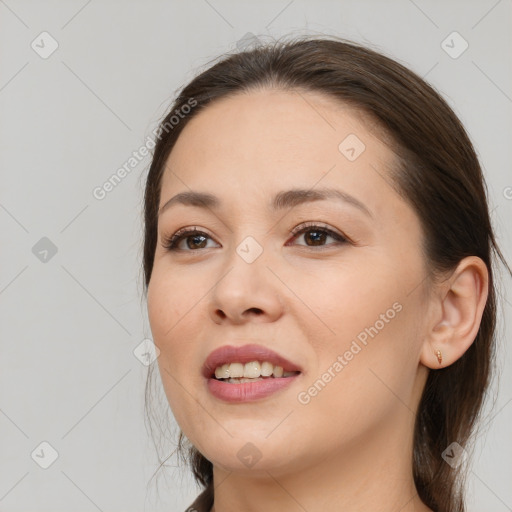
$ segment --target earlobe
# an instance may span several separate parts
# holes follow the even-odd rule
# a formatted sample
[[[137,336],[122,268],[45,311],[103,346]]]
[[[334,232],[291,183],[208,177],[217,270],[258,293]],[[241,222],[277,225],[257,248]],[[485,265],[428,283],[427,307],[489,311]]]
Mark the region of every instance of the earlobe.
[[[488,271],[484,261],[474,255],[463,259],[449,278],[438,285],[438,293],[434,293],[431,300],[439,301],[437,309],[441,312],[427,327],[428,331],[422,349],[420,359],[421,363],[432,369],[437,369],[449,366],[462,357],[474,341],[477,335],[488,295]]]
[[[420,362],[425,366],[432,369],[439,369],[443,367],[447,366],[452,363],[446,364],[448,363],[443,364],[443,352],[438,348],[433,347],[430,343],[426,342],[423,347],[420,359]]]

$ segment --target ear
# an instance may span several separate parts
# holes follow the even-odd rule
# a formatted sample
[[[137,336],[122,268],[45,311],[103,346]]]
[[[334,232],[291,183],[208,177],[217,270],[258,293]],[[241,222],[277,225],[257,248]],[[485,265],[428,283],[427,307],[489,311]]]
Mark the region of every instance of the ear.
[[[425,341],[422,347],[420,358],[421,363],[432,369],[439,369],[450,365],[459,359],[473,343],[479,330],[481,320],[487,299],[489,279],[487,266],[482,259],[475,256],[469,256],[460,261],[457,267],[450,277],[437,286],[430,300],[435,301],[432,311],[436,312],[432,317],[427,329]],[[441,352],[442,362],[438,361],[437,351]]]

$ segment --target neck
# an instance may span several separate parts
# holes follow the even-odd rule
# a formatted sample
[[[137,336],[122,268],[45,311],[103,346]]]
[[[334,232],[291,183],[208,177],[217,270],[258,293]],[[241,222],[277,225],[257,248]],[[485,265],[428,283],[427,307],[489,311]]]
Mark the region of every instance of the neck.
[[[380,425],[360,438],[351,440],[349,444],[338,451],[325,454],[313,460],[305,456],[282,468],[257,469],[258,463],[250,471],[228,471],[214,464],[214,506],[211,512],[259,511],[274,512],[285,510],[292,512],[326,512],[379,510],[383,512],[432,512],[417,495],[412,474],[412,437],[414,417],[408,409],[403,408],[401,421],[394,421],[392,425]],[[404,427],[397,429],[397,424]]]

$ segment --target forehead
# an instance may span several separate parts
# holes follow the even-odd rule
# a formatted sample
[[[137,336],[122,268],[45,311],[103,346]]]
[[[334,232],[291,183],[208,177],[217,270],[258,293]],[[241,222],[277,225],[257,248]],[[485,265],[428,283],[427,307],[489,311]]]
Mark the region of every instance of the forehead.
[[[172,194],[189,188],[214,191],[216,195],[242,198],[251,189],[265,201],[277,190],[295,188],[312,188],[316,186],[337,186],[371,204],[378,210],[391,194],[396,194],[388,184],[386,191],[387,167],[393,164],[394,156],[389,147],[369,129],[367,120],[357,110],[319,93],[301,91],[259,90],[234,95],[214,102],[189,121],[180,135],[167,161],[162,184],[161,204]]]
[[[173,159],[180,158],[181,146],[196,145],[194,155],[187,155],[187,158],[201,158],[207,151],[210,158],[212,151],[225,158],[232,154],[233,159],[274,160],[276,156],[282,159],[306,157],[311,158],[313,153],[321,153],[328,157],[338,158],[339,154],[338,145],[346,135],[352,133],[362,139],[368,139],[370,135],[359,112],[355,109],[316,92],[295,90],[289,91],[271,89],[241,93],[215,101],[188,122],[173,150]],[[261,148],[272,151],[261,152]]]

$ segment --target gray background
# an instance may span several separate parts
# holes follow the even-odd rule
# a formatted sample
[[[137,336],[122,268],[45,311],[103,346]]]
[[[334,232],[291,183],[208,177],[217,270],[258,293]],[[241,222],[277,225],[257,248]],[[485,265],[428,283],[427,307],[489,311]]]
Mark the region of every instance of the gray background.
[[[143,420],[143,392],[147,368],[133,352],[150,333],[141,292],[141,191],[149,156],[101,201],[92,194],[142,145],[169,104],[175,92],[209,60],[232,48],[248,33],[278,37],[285,34],[330,33],[367,43],[412,68],[440,90],[465,124],[482,159],[488,181],[492,214],[500,243],[509,261],[512,253],[512,188],[511,157],[512,63],[511,54],[512,4],[511,0],[453,1],[257,1],[196,0],[185,2],[72,0],[67,2],[0,0],[0,225],[2,236],[0,259],[0,327],[1,331],[0,386],[0,511],[99,511],[184,510],[198,493],[188,472],[171,468],[157,479],[146,485],[158,465]],[[495,405],[478,440],[468,484],[472,511],[500,512],[512,509],[512,445],[509,433],[512,422],[512,359],[505,340],[511,336],[511,306],[504,302],[499,330],[501,337],[498,360],[502,375]],[[46,59],[30,46],[34,40],[40,52],[51,49],[51,40],[40,35],[45,30],[60,46]],[[37,464],[52,455],[44,440],[58,452],[58,457],[47,470]],[[462,39],[445,39],[455,30],[470,44],[465,53],[453,58],[463,47]],[[510,288],[510,277],[501,278],[503,294]],[[46,236],[58,251],[53,255],[48,241],[38,242]]]

